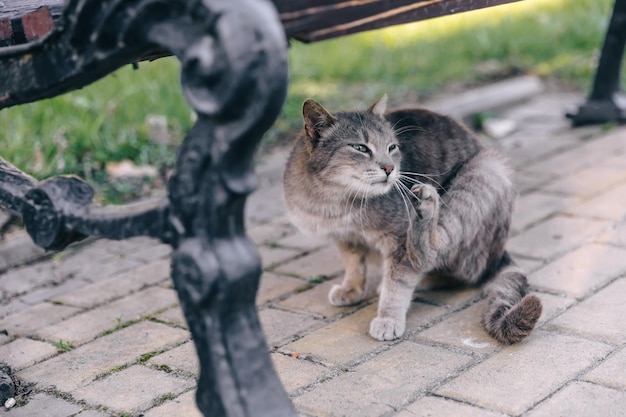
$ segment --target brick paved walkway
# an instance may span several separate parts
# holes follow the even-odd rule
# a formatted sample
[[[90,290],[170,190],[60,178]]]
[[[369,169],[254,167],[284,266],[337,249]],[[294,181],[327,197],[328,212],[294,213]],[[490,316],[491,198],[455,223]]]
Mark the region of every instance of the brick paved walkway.
[[[626,128],[570,130],[562,116],[564,104],[578,103],[580,96],[547,92],[502,114],[518,122],[519,130],[499,143],[512,157],[519,172],[521,192],[509,249],[528,271],[532,288],[544,302],[545,310],[537,330],[522,344],[503,348],[487,335],[479,323],[483,303],[479,289],[418,292],[410,310],[406,335],[400,340],[382,343],[367,336],[368,324],[375,314],[375,298],[356,307],[339,308],[330,306],[326,299],[329,288],[338,281],[342,267],[334,250],[325,242],[301,236],[285,219],[279,180],[285,153],[279,152],[266,159],[260,168],[263,189],[253,196],[248,207],[251,238],[259,245],[265,268],[257,303],[275,366],[302,416],[415,416],[623,416],[626,411],[626,256]],[[37,383],[26,404],[0,413],[9,417],[199,416],[193,400],[198,362],[168,277],[170,247],[142,238],[121,242],[96,240],[47,257],[19,232],[0,244],[0,331],[0,360],[8,363],[22,380]]]

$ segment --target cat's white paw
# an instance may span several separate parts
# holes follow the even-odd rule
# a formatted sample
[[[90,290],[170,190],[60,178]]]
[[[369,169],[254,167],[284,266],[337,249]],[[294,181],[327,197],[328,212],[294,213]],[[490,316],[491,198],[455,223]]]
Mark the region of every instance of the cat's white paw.
[[[352,288],[344,287],[340,285],[334,285],[331,289],[328,296],[330,304],[337,306],[346,306],[355,304],[361,301],[363,296],[363,290],[359,288]]]
[[[396,320],[389,318],[385,318],[375,317],[370,324],[370,335],[374,338],[381,341],[397,339],[402,336],[405,330],[405,320]]]
[[[438,194],[436,189],[432,186],[428,184],[418,184],[412,187],[411,192],[418,198],[414,202],[414,206],[417,212],[418,217],[422,220],[429,220],[433,218],[438,200]]]

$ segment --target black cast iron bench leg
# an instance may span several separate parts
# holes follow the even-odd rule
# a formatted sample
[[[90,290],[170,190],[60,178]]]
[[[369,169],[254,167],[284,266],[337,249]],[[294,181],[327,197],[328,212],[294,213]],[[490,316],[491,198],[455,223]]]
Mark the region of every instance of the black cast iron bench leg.
[[[626,97],[620,90],[620,76],[626,38],[626,0],[615,0],[613,12],[605,38],[591,93],[586,103],[580,106],[576,112],[568,113],[567,117],[572,120],[574,126],[611,122],[626,123]]]
[[[168,186],[168,198],[160,201],[117,207],[99,207],[92,203],[92,188],[79,178],[60,176],[39,182],[0,158],[0,201],[13,212],[22,216],[28,232],[38,245],[47,249],[60,249],[89,235],[120,239],[136,236],[153,236],[173,245],[172,277],[198,353],[201,368],[197,392],[197,404],[206,417],[294,417],[296,413],[274,370],[257,314],[255,300],[261,273],[261,262],[255,247],[247,238],[244,227],[244,206],[247,195],[254,190],[256,182],[252,169],[253,155],[262,136],[273,124],[285,99],[287,83],[287,41],[273,4],[267,0],[70,0],[64,9],[63,24],[46,38],[30,44],[0,49],[0,108],[45,98],[85,85],[152,50],[164,50],[175,55],[181,62],[181,83],[184,94],[198,118],[180,148],[174,172]]]

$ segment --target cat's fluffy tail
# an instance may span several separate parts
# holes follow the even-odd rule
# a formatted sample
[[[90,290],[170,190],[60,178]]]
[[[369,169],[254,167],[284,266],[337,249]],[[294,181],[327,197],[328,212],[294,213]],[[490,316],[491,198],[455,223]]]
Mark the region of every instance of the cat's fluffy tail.
[[[534,295],[527,295],[528,285],[526,277],[522,270],[513,262],[506,251],[501,261],[501,267],[491,281],[486,285],[484,290],[487,296],[487,307],[483,316],[484,325],[489,334],[500,342],[507,344],[517,343],[530,334],[542,313],[542,302]]]

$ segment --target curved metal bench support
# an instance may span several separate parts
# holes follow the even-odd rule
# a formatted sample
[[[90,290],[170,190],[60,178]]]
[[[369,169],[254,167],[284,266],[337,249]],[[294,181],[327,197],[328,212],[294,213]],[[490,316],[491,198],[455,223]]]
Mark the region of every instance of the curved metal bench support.
[[[139,235],[155,236],[173,245],[172,276],[199,355],[201,368],[197,394],[198,407],[207,416],[241,417],[296,416],[295,412],[273,368],[255,307],[255,299],[261,273],[260,259],[254,246],[245,235],[243,210],[247,195],[256,188],[251,161],[261,137],[276,119],[285,98],[287,81],[287,42],[274,6],[268,0],[70,0],[59,23],[49,35],[32,43],[0,49],[0,108],[47,98],[86,85],[119,67],[156,51],[167,50],[181,61],[181,85],[188,101],[197,114],[197,121],[182,144],[168,189],[168,200],[118,207],[99,207],[92,204],[92,188],[78,178],[61,176],[38,182],[0,158],[0,202],[22,216],[27,229],[36,243],[47,249],[60,249],[88,235],[95,235],[118,239]]]
[[[620,90],[620,77],[626,39],[626,0],[615,0],[613,12],[607,31],[595,76],[592,91],[587,101],[574,112],[567,113],[567,117],[572,120],[574,126],[612,122],[622,123],[626,122],[626,97]]]

